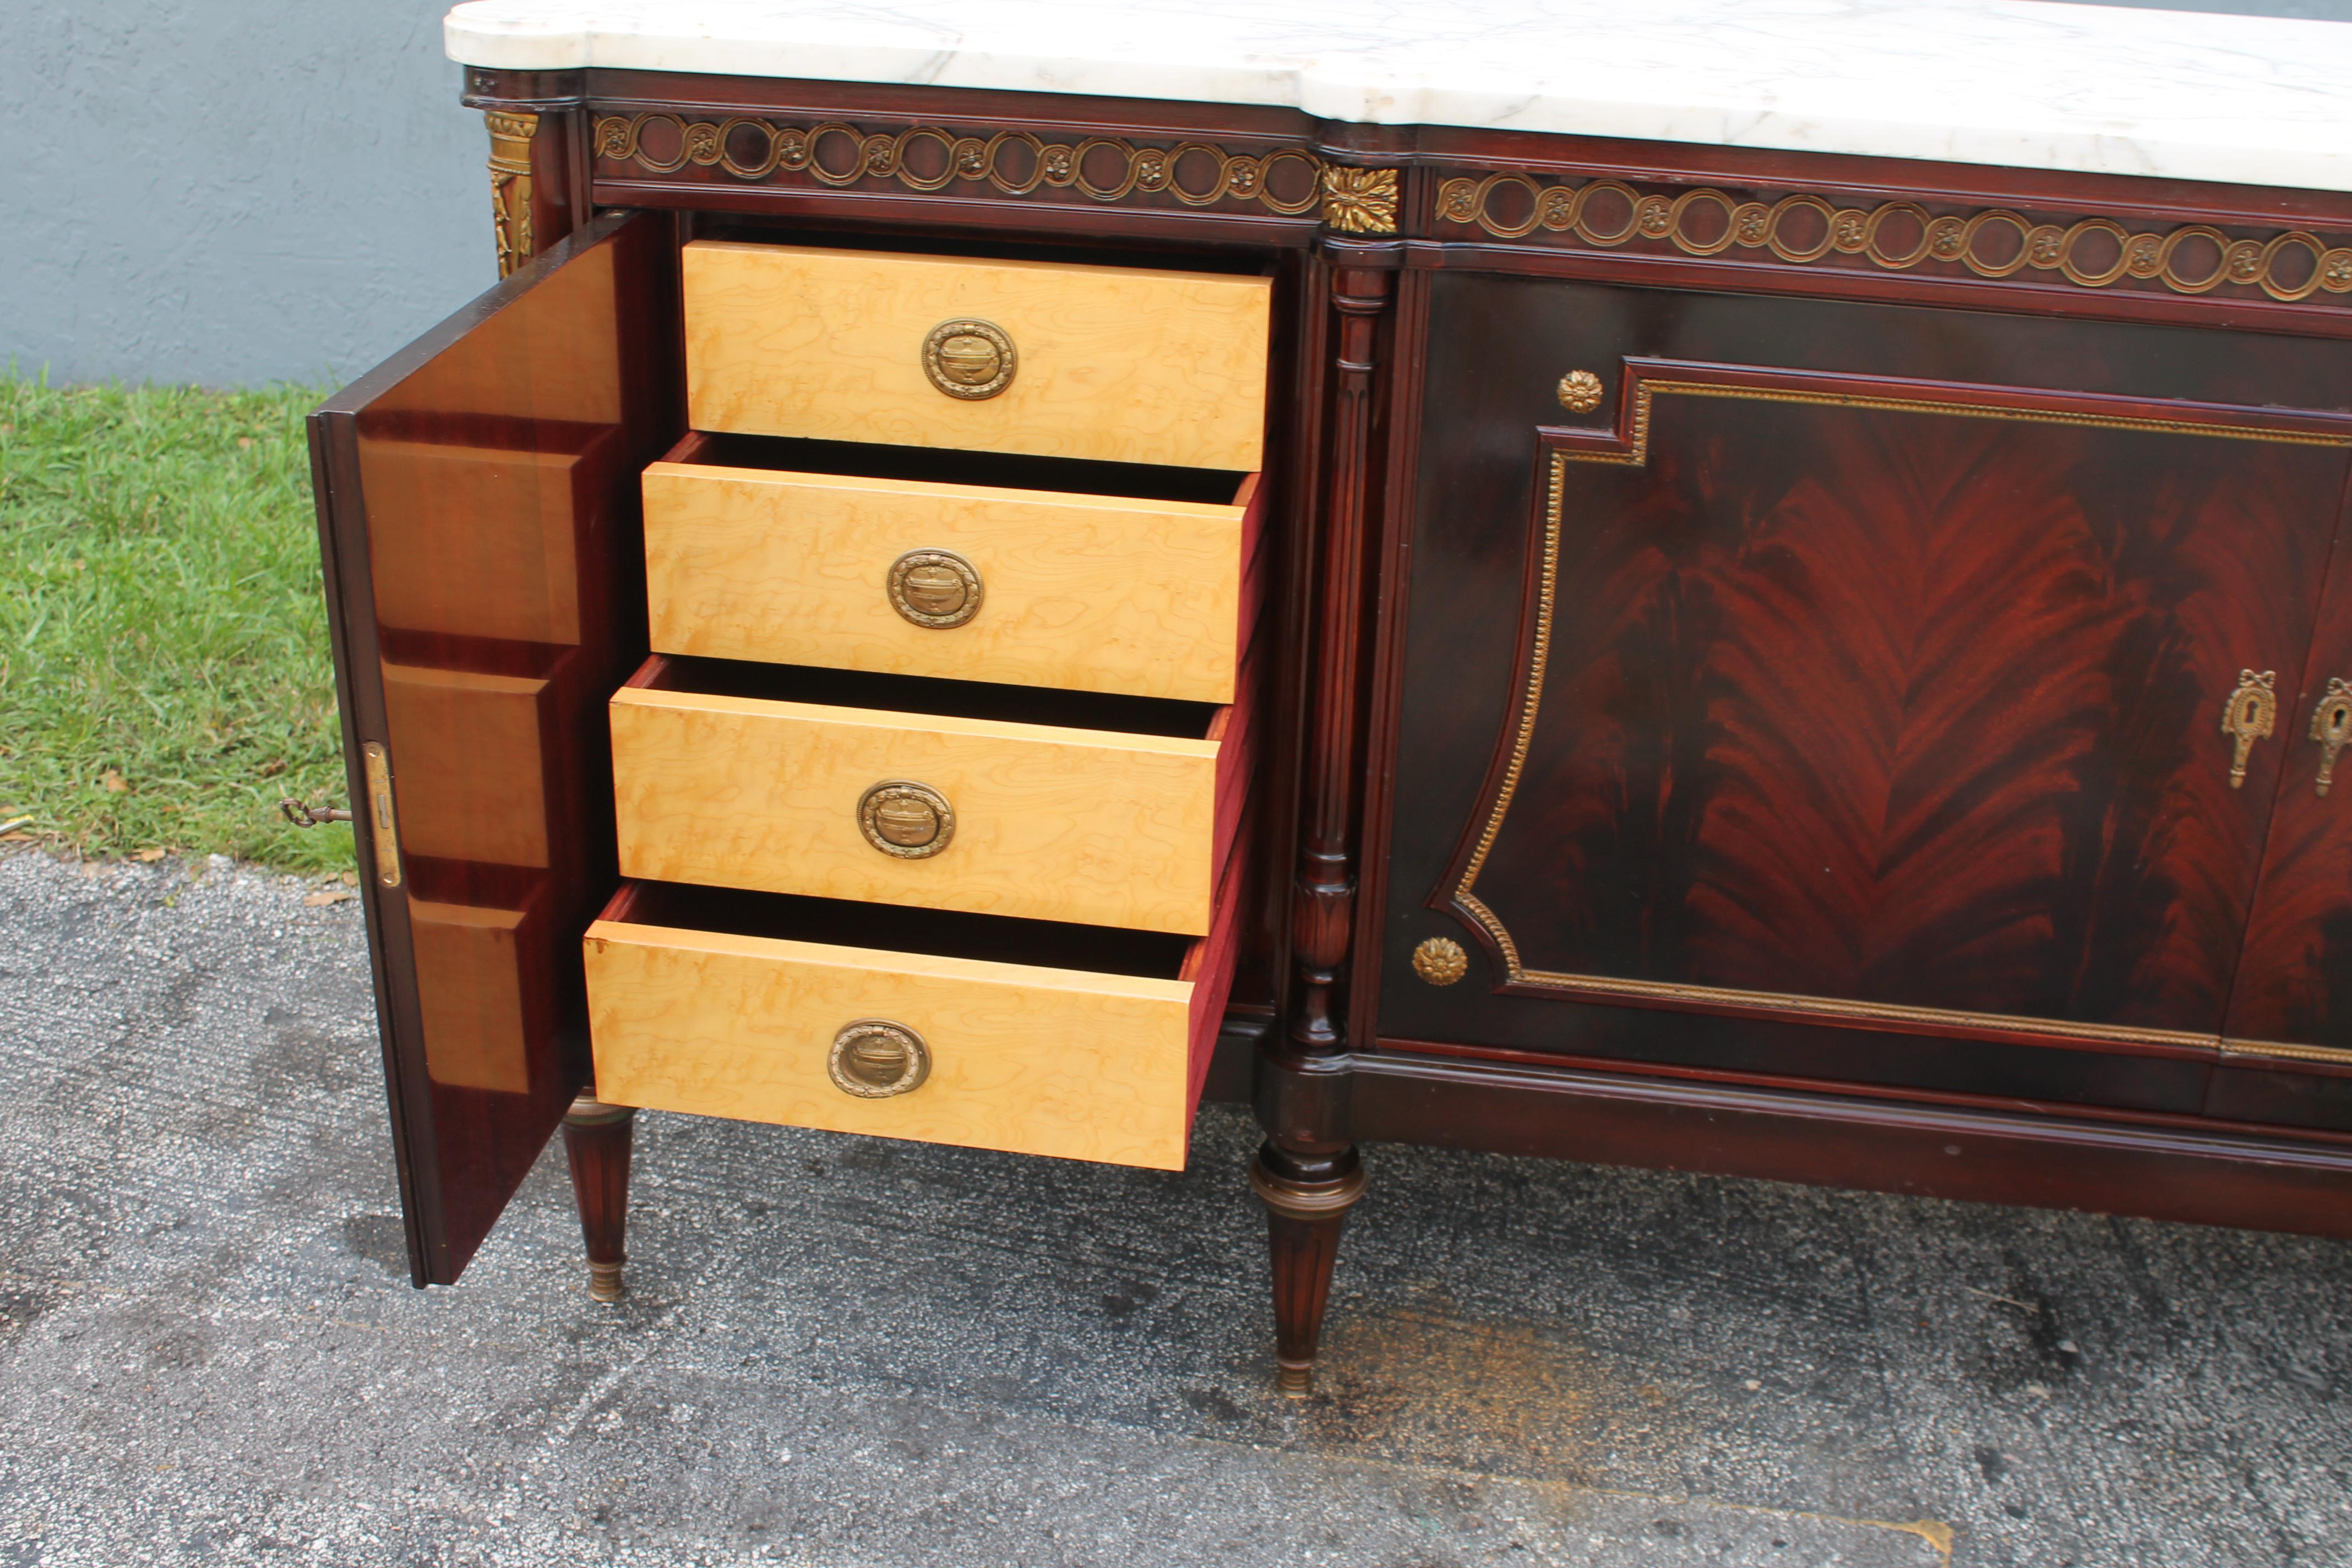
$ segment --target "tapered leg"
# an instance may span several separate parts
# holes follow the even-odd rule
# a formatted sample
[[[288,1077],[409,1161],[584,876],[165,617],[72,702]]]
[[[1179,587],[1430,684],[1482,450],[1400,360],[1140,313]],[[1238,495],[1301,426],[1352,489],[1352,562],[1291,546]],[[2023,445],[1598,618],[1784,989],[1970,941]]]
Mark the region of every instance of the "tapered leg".
[[[1251,1185],[1267,1206],[1276,1331],[1276,1385],[1281,1394],[1297,1398],[1307,1397],[1340,1233],[1348,1212],[1361,1195],[1366,1178],[1352,1146],[1333,1154],[1294,1154],[1271,1139],[1263,1145],[1250,1166]]]
[[[594,1100],[593,1086],[575,1100],[562,1122],[565,1144],[590,1265],[590,1296],[596,1301],[608,1303],[619,1300],[627,1289],[623,1278],[627,1194],[635,1109],[608,1105]]]

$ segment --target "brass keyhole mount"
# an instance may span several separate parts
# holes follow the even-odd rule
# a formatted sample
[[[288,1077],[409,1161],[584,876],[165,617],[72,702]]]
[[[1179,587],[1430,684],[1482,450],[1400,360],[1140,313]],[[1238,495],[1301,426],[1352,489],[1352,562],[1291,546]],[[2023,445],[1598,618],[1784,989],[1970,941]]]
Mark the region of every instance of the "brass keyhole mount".
[[[928,785],[910,780],[885,780],[866,789],[858,803],[857,816],[862,834],[874,847],[897,858],[917,859],[936,856],[950,846],[956,826],[953,810],[944,795]]]
[[[2322,745],[2323,753],[2315,782],[2316,794],[2323,798],[2330,793],[2334,767],[2340,752],[2352,737],[2352,683],[2342,678],[2331,677],[2321,700],[2314,713],[2309,737]]]
[[[866,1018],[849,1022],[836,1035],[828,1054],[828,1076],[842,1092],[862,1099],[885,1099],[911,1092],[924,1083],[930,1068],[930,1055],[921,1035],[904,1025],[885,1019]]]
[[[2273,733],[2276,710],[2275,671],[2256,672],[2242,668],[2239,683],[2230,695],[2220,725],[2224,733],[2234,737],[2235,746],[2230,777],[2231,788],[2242,788],[2252,743]]]
[[[887,577],[887,594],[893,609],[908,623],[929,629],[952,629],[969,623],[981,609],[984,591],[981,576],[970,560],[954,551],[934,548],[908,551],[892,563]]]
[[[961,400],[976,401],[995,397],[1010,385],[1017,371],[1017,355],[1009,335],[997,324],[982,319],[958,318],[942,321],[930,330],[921,346],[921,363],[927,377],[938,391]]]

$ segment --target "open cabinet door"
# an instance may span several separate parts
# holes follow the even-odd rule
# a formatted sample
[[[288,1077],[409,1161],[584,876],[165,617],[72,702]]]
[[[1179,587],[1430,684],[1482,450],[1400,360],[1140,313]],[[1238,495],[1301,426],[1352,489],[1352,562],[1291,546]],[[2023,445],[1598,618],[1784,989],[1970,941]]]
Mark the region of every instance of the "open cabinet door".
[[[580,936],[616,881],[606,699],[646,651],[638,472],[683,432],[675,224],[667,215],[614,215],[581,230],[315,411],[310,431],[356,837],[413,1275],[417,1285],[455,1280],[589,1078]]]

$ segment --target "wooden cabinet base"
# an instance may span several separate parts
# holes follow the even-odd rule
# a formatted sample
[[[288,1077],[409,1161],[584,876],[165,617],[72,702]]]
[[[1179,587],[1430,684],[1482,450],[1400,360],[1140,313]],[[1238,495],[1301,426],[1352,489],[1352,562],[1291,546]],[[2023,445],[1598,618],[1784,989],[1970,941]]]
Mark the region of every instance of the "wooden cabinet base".
[[[1674,1077],[1436,1057],[1381,1049],[1349,1062],[1348,1102],[1357,1138],[1818,1184],[1938,1198],[2038,1206],[2352,1238],[2352,1136],[2286,1140],[2254,1127],[2200,1125],[2191,1118],[2038,1114]]]

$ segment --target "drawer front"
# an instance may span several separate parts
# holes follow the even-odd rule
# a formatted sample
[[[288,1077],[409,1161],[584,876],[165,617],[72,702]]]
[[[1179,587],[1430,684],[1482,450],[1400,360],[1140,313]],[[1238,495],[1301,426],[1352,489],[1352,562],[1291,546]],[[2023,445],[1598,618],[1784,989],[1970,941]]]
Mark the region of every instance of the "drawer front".
[[[1267,278],[904,256],[697,240],[683,249],[689,422],[698,429],[1253,471],[1260,468],[1272,285]],[[982,323],[995,337],[950,331],[933,342],[935,331],[963,321]]]
[[[586,975],[598,1096],[608,1103],[1170,1170],[1182,1168],[1192,1103],[1188,1055],[1195,983],[946,958],[599,921],[586,932]],[[830,1062],[844,1026],[865,1020],[887,1020],[919,1037],[929,1069],[914,1089],[866,1099],[838,1087]]]
[[[661,462],[645,473],[646,542],[652,648],[667,653],[1112,692],[1223,703],[1233,700],[1246,507],[1074,495]]]
[[[1221,742],[632,688],[615,694],[612,712],[621,870],[628,877],[1191,934],[1210,929]],[[877,784],[910,780],[942,797],[953,821],[944,847],[919,858],[883,849],[869,839],[860,804]]]

